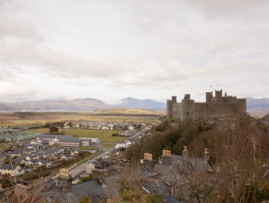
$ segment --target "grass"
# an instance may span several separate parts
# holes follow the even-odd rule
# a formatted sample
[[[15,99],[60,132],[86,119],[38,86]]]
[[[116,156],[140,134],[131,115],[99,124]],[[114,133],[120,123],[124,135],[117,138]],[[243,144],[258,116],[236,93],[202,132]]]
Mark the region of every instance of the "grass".
[[[80,146],[79,148],[83,150],[96,150],[96,148],[85,146]]]
[[[59,122],[68,121],[103,121],[126,122],[139,122],[152,123],[156,118],[149,116],[139,116],[117,115],[119,116],[113,115],[96,115],[89,113],[84,113],[80,112],[80,113],[57,112],[33,112],[29,113],[25,112],[21,112],[19,113],[0,113],[0,126],[6,127],[9,126],[39,126],[43,125],[47,123]]]
[[[120,133],[123,131],[111,130],[97,130],[79,129],[64,129],[65,135],[71,135],[77,138],[81,137],[94,138],[100,138],[103,143],[107,143],[112,144],[119,142],[125,139],[125,137],[121,137],[113,136],[111,135],[115,133]],[[50,132],[48,128],[40,128],[38,129],[26,130],[29,132],[33,132],[46,133]]]
[[[112,144],[105,144],[101,146],[103,147],[102,148],[106,149],[104,148],[110,148],[114,145]]]
[[[5,147],[5,143],[1,142],[0,143],[0,150],[1,150]]]

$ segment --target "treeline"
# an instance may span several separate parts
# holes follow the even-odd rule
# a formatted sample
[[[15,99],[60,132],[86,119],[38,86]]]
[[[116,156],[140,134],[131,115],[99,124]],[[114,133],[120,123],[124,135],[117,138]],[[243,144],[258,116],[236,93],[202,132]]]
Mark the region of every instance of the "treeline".
[[[136,161],[142,158],[144,153],[152,153],[153,159],[158,160],[162,153],[163,149],[171,150],[171,154],[181,155],[184,146],[188,146],[191,156],[198,157],[202,157],[205,148],[209,149],[211,161],[222,161],[222,158],[227,155],[227,151],[234,147],[240,150],[235,152],[238,155],[246,156],[242,154],[243,149],[250,150],[247,154],[248,154],[253,150],[253,143],[254,141],[256,146],[255,151],[255,155],[266,158],[269,153],[269,144],[268,133],[264,133],[254,121],[247,115],[243,114],[238,116],[236,119],[236,125],[232,128],[221,128],[215,124],[206,124],[196,123],[189,121],[176,123],[166,120],[151,130],[151,135],[143,137],[139,142],[132,145],[125,151],[125,158],[126,158],[132,161]],[[245,149],[250,146],[252,149]]]
[[[172,154],[181,155],[184,145],[191,146],[195,138],[197,138],[202,132],[207,131],[212,128],[209,126],[202,126],[199,124],[194,123],[190,121],[185,122],[181,123],[172,123],[168,120],[164,120],[159,126],[157,126],[152,130],[151,135],[143,137],[140,142],[132,145],[126,150],[125,154],[125,158],[135,162],[139,159],[143,158],[143,153],[152,153],[154,159],[156,160],[161,156],[163,148],[164,149],[172,150],[171,151]]]

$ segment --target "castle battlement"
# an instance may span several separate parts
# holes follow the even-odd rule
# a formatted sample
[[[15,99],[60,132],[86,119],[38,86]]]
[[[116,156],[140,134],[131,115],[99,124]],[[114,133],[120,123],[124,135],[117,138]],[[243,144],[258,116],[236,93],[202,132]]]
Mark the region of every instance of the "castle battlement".
[[[226,115],[237,114],[244,112],[246,112],[246,99],[239,99],[234,96],[228,96],[226,92],[223,96],[222,90],[219,91],[215,90],[215,96],[213,96],[213,92],[206,92],[206,103],[198,103],[191,99],[191,95],[187,93],[181,101],[181,103],[177,103],[177,97],[175,96],[172,97],[172,100],[167,100],[167,116],[183,120],[189,119],[194,121],[199,122],[214,118],[225,117]]]

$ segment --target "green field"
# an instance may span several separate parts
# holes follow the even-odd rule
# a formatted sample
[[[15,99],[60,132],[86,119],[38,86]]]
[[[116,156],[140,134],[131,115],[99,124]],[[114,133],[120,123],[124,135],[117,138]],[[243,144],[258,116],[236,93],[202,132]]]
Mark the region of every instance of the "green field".
[[[5,147],[5,143],[0,143],[0,150],[1,150]]]
[[[97,130],[79,129],[65,129],[63,130],[66,136],[67,135],[71,135],[78,138],[79,137],[98,138],[100,138],[103,143],[116,143],[121,141],[125,139],[126,138],[122,137],[112,136],[113,133],[120,133],[123,131],[111,130]],[[28,132],[33,132],[46,133],[50,132],[48,128],[39,128],[37,129],[28,130]],[[61,130],[60,131],[61,133]]]

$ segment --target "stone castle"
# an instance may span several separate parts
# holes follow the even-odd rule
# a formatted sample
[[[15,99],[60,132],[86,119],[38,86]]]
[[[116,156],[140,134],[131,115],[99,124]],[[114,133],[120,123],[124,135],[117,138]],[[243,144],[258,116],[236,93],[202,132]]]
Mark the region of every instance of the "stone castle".
[[[233,115],[244,112],[246,112],[246,99],[238,99],[233,96],[227,96],[227,92],[223,97],[222,90],[218,91],[215,90],[215,97],[213,96],[213,92],[206,92],[206,102],[204,103],[195,102],[194,100],[190,99],[190,94],[186,94],[181,101],[181,103],[177,103],[177,97],[172,95],[172,100],[167,100],[167,116],[172,117],[176,119],[186,120],[188,119],[192,120],[196,122],[205,122],[206,120],[223,117]]]

